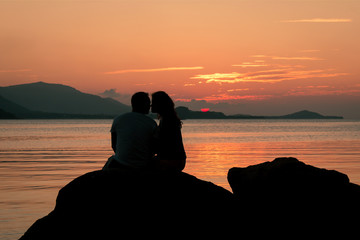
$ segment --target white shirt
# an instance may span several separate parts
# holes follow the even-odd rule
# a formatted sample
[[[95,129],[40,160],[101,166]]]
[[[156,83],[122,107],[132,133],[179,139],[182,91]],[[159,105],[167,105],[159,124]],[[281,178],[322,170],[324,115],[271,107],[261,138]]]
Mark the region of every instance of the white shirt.
[[[151,160],[154,155],[154,150],[152,146],[154,139],[154,135],[157,128],[156,122],[152,119],[144,114],[139,113],[135,112],[129,112],[121,115],[115,118],[112,125],[111,132],[116,132],[117,137],[116,148],[115,157],[114,155],[115,160],[124,165],[132,167],[139,168],[147,167]]]

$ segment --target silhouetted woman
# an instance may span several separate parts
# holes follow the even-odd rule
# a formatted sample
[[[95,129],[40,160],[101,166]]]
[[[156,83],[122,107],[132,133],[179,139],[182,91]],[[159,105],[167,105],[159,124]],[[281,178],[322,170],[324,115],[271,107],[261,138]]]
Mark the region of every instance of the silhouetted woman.
[[[177,114],[174,107],[175,107],[174,103],[167,93],[160,91],[152,94],[152,102],[151,111],[158,114],[158,117],[160,121],[156,138],[157,140],[157,158],[156,156],[157,167],[161,169],[170,170],[182,171],[184,169],[186,162],[186,155],[183,144],[181,131],[182,123]]]

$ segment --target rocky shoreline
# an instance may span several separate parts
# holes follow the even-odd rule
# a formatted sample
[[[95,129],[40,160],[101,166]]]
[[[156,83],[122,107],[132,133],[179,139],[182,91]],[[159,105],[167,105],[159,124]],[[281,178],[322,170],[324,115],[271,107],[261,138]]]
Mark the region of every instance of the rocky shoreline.
[[[164,237],[170,233],[178,236],[195,233],[210,236],[213,232],[234,233],[230,230],[250,231],[253,227],[286,226],[288,230],[304,221],[308,224],[322,224],[331,230],[333,226],[349,226],[347,221],[358,221],[360,197],[360,186],[351,183],[346,175],[336,171],[317,168],[301,162],[294,158],[278,158],[273,161],[243,168],[233,168],[229,170],[228,179],[233,193],[210,182],[204,181],[185,173],[173,173],[121,170],[101,170],[88,173],[73,180],[59,191],[54,210],[46,216],[35,222],[20,239],[117,239],[130,233],[133,239],[145,236],[157,236]]]

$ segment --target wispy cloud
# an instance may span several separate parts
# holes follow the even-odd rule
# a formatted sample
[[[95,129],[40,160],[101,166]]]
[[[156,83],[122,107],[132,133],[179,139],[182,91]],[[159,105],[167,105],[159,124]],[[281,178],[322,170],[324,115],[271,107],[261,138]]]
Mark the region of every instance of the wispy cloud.
[[[193,77],[190,79],[199,79],[207,81],[205,82],[208,83],[214,82],[221,83],[235,83],[240,81],[242,77],[245,77],[245,74],[237,73],[238,72],[233,72],[231,73],[222,73],[204,74],[200,74]],[[202,81],[198,82],[201,83],[202,83]]]
[[[249,90],[249,88],[246,88],[242,89],[230,89],[226,91],[228,92],[234,92],[247,91]]]
[[[204,67],[198,66],[194,67],[172,67],[162,68],[144,69],[129,69],[121,70],[106,72],[103,74],[110,75],[117,74],[132,73],[136,73],[151,72],[155,72],[170,71],[189,70],[199,70],[204,69]]]
[[[300,61],[319,61],[324,60],[324,59],[316,57],[298,56],[294,57],[280,56],[271,56],[259,55],[255,55],[252,57],[259,58],[268,58],[274,60],[286,60],[291,61],[295,60]],[[256,60],[253,62],[244,62],[241,64],[233,64],[232,67],[252,68],[261,67],[266,67],[270,66],[269,64],[265,63],[265,60]]]
[[[253,55],[250,57],[255,58],[271,59],[274,60],[291,60],[308,61],[318,61],[325,60],[322,58],[315,57],[301,56],[281,56],[257,55]],[[313,52],[318,50],[307,50],[305,51],[301,51],[304,52]],[[257,60],[254,62],[258,61],[260,60]],[[265,62],[264,60],[261,61]]]
[[[264,67],[268,66],[268,65],[262,62],[260,64],[259,62],[253,63],[249,62],[245,62],[241,64],[235,64],[231,66],[236,67],[240,67],[244,68],[255,67]]]
[[[292,89],[287,92],[288,93],[283,96],[319,96],[338,95],[347,95],[360,96],[360,90],[356,89],[336,89],[328,87],[322,87],[324,88],[318,87],[313,87],[315,88],[297,89]]]
[[[245,95],[239,96],[241,95],[230,95],[225,93],[223,94],[216,94],[209,96],[204,97],[200,99],[195,99],[198,100],[204,100],[210,102],[226,101],[239,100],[253,100],[251,101],[258,100],[262,100],[273,97],[270,95]]]
[[[289,23],[347,23],[352,22],[352,19],[333,18],[313,18],[311,19],[306,19],[290,20],[286,20],[280,22]]]
[[[314,57],[287,57],[273,56],[272,59],[275,60],[294,60],[309,61],[318,61],[323,60],[325,59]]]
[[[250,57],[257,58],[266,58],[267,56],[268,55],[263,55],[257,54],[259,55],[253,55]]]
[[[196,79],[204,80],[205,83],[232,84],[243,82],[264,83],[273,83],[285,81],[302,79],[319,78],[323,78],[343,76],[348,75],[348,73],[334,73],[329,70],[299,70],[290,68],[288,69],[275,69],[245,73],[231,72],[233,73],[218,73],[202,75],[197,75],[191,78]],[[201,80],[199,83],[203,83]]]
[[[17,69],[15,70],[0,70],[0,73],[13,73],[26,72],[33,71],[30,69]]]

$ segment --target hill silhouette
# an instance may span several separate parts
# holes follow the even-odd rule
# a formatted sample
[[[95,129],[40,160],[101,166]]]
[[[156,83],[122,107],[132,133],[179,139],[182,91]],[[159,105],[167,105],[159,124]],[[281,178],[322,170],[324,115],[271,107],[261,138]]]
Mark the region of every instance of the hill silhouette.
[[[112,118],[116,115],[101,115],[77,114],[57,113],[52,113],[37,111],[32,111],[13,102],[8,100],[1,96],[0,97],[0,119],[107,119]]]
[[[104,98],[94,95],[81,92],[71,87],[59,84],[52,84],[41,82],[27,84],[17,85],[6,87],[0,87],[0,94],[11,106],[11,108],[15,108],[17,112],[23,112],[32,111],[46,113],[70,114],[83,115],[109,115],[114,116],[131,110],[130,106],[128,106],[110,98]]]
[[[41,82],[25,84],[5,87],[0,87],[0,118],[11,119],[17,118],[50,119],[58,119],[77,118],[82,119],[113,118],[120,114],[131,111],[131,107],[121,103],[111,98],[103,98],[99,96],[84,93],[71,87],[59,84],[52,84]],[[177,113],[181,119],[341,119],[344,117],[330,116],[326,116],[313,112],[305,110],[282,116],[257,116],[240,114],[234,115],[226,115],[221,112],[207,111],[209,112],[193,111],[186,107],[181,106],[176,108]],[[156,118],[154,114],[149,116]]]
[[[0,109],[6,112],[16,115],[25,113],[30,111],[28,109],[7,99],[0,95]]]
[[[209,111],[208,112],[194,111],[190,110],[189,108],[180,106],[176,108],[176,111],[178,115],[181,119],[224,119],[228,117],[223,113],[221,112],[217,112]]]
[[[2,109],[0,109],[0,119],[18,119],[18,117],[12,113],[6,111]]]
[[[242,115],[238,115],[230,116],[228,117],[241,118],[248,118],[267,119],[343,119],[343,117],[341,116],[325,116],[315,112],[313,112],[306,110],[301,110],[303,111],[296,112],[291,114],[279,116],[260,116]]]
[[[293,119],[342,119],[342,117],[330,116],[325,116],[318,113],[305,110],[291,114],[282,116],[282,118]]]
[[[181,119],[344,119],[340,116],[325,116],[318,113],[313,112],[306,110],[301,111],[286,115],[280,116],[256,116],[240,114],[234,115],[230,115],[228,116],[221,112],[214,112],[208,111],[210,112],[193,111],[185,107],[177,107],[176,110],[178,114]]]

